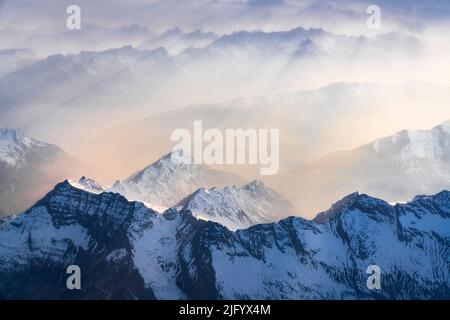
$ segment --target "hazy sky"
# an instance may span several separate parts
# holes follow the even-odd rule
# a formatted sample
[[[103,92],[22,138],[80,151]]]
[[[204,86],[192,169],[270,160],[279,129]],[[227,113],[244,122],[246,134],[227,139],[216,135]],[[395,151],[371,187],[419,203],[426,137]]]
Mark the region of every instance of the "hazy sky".
[[[398,29],[416,31],[433,24],[449,22],[450,13],[450,2],[446,0],[423,1],[419,0],[342,0],[338,1],[324,0],[157,0],[130,0],[126,1],[112,0],[39,0],[1,0],[0,5],[0,24],[1,28],[48,30],[56,31],[64,28],[66,15],[65,10],[69,4],[78,4],[81,8],[85,23],[105,28],[118,27],[133,24],[138,24],[151,30],[160,31],[176,26],[191,29],[199,28],[223,33],[239,29],[252,29],[259,28],[267,30],[288,29],[299,25],[324,28],[330,31],[353,33],[366,33],[365,23],[367,7],[372,4],[380,6],[386,29]]]
[[[0,106],[0,121],[4,125],[23,128],[34,137],[57,144],[91,164],[100,165],[106,171],[105,178],[109,182],[135,170],[161,155],[160,150],[152,150],[152,136],[146,136],[139,132],[103,136],[103,130],[118,125],[158,114],[166,110],[185,107],[192,104],[232,101],[236,98],[290,93],[306,89],[313,89],[336,82],[396,85],[412,82],[428,82],[450,88],[450,37],[450,0],[335,0],[52,0],[0,0],[0,49],[29,48],[36,54],[30,60],[43,59],[30,73],[20,72],[0,83],[0,94],[12,97]],[[284,31],[296,28],[322,28],[328,32],[317,32],[333,36],[317,39],[317,47],[306,40],[299,47],[305,54],[305,64],[290,64],[297,50],[284,57],[290,46],[279,48],[270,43],[241,55],[239,50],[228,57],[233,64],[206,57],[202,63],[170,57],[176,63],[159,76],[149,69],[142,75],[142,65],[133,56],[142,54],[141,45],[175,26],[187,32],[196,30],[211,31],[219,36],[238,31]],[[367,117],[370,108],[362,110],[356,118],[355,113],[343,112],[334,122],[344,123],[338,130],[344,135],[339,142],[335,133],[328,143],[326,152],[344,147],[352,147],[405,128],[425,128],[448,119],[448,95],[441,99],[433,91],[442,89],[418,85],[417,95],[391,99],[388,95],[381,106],[374,107],[374,115]],[[325,111],[304,115],[306,122],[314,123],[320,133],[328,110],[336,109],[336,101],[326,91],[319,98]],[[78,5],[81,9],[81,30],[71,31],[66,26],[68,5]],[[367,28],[367,8],[375,4],[381,9],[381,26],[375,30]],[[45,58],[49,55],[75,53],[82,51],[102,51],[130,44],[140,50],[125,48],[106,52],[121,52],[120,60],[102,52]],[[260,38],[256,32],[251,38],[261,42],[276,38],[277,44],[291,37],[294,32]],[[21,72],[21,63],[33,63],[11,55]],[[106,150],[97,151],[99,135]],[[127,149],[130,140],[139,142],[134,149]],[[343,128],[350,122],[360,126],[356,129]],[[236,47],[240,49],[241,33],[235,37]],[[115,77],[110,70],[129,71],[116,73],[124,77]],[[120,146],[114,138],[127,138]],[[369,101],[373,98],[370,93],[361,95]],[[89,142],[98,153],[93,157]],[[5,60],[0,62],[9,67],[14,64]],[[354,103],[355,108],[362,108],[365,103]],[[370,38],[336,36],[335,35],[365,36]],[[308,60],[309,48],[315,60]],[[244,35],[242,42],[253,43]],[[413,109],[410,99],[418,103]],[[83,62],[85,70],[76,64]],[[423,98],[432,96],[438,101]],[[130,153],[135,163],[130,164]],[[274,50],[267,54],[267,47]]]

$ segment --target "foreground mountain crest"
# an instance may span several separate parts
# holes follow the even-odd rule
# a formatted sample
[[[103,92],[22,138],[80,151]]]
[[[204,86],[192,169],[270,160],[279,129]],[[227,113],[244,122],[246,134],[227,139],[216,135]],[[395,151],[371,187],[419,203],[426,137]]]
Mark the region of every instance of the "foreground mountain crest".
[[[392,206],[385,202],[365,195],[353,194],[331,208],[333,214],[313,222],[292,216],[277,223],[256,225],[244,230],[233,232],[217,223],[195,219],[189,210],[171,209],[160,215],[140,202],[131,202],[119,194],[106,192],[97,193],[74,187],[70,181],[64,181],[26,213],[0,220],[0,276],[0,299],[7,299],[207,299],[450,299],[450,271],[448,246],[450,242],[450,192],[445,191],[433,196],[419,197],[408,203]],[[82,290],[68,291],[65,284],[65,269],[73,263],[80,266],[84,278]],[[373,264],[380,266],[382,273],[382,290],[369,290],[366,286],[366,268]]]

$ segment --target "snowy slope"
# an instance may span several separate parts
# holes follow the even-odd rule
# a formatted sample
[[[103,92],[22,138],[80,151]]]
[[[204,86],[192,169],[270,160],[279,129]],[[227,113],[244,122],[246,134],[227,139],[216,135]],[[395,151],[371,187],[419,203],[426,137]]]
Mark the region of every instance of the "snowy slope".
[[[0,216],[10,214],[17,213],[27,209],[44,195],[61,179],[67,176],[67,168],[75,168],[78,164],[66,154],[63,150],[56,146],[38,141],[24,135],[20,130],[4,128],[0,128]]]
[[[444,191],[433,196],[419,196],[408,203],[392,206],[381,200],[356,193],[335,204],[333,208],[311,221],[292,216],[277,223],[259,225],[233,232],[215,223],[195,219],[189,211],[171,209],[160,215],[140,203],[127,201],[122,195],[105,192],[99,194],[78,188],[67,181],[56,186],[54,190],[24,214],[0,220],[0,277],[8,281],[0,281],[0,298],[85,299],[304,299],[450,299],[450,262],[449,257],[450,229],[450,192]],[[72,264],[80,265],[84,277],[82,290],[68,291],[65,286],[65,268]],[[373,264],[380,266],[382,271],[381,290],[370,290],[366,288],[367,267]]]
[[[300,206],[309,206],[308,210],[301,210],[307,212],[318,207],[323,210],[323,206],[337,198],[341,197],[356,190],[382,198],[390,202],[405,201],[412,198],[418,194],[433,194],[445,189],[450,189],[450,122],[445,122],[429,130],[404,130],[390,136],[379,139],[352,150],[335,152],[321,158],[309,165],[291,170],[284,176],[284,184],[276,187],[287,197],[297,197]]]
[[[256,180],[242,187],[233,186],[224,188],[217,188],[207,189],[201,188],[178,204],[182,209],[191,211],[194,216],[201,219],[214,221],[223,225],[231,230],[242,229],[258,224],[278,221],[282,218],[294,214],[294,210],[290,204],[274,191],[264,185],[261,181]]]
[[[300,58],[319,58],[316,62],[320,62],[320,58],[331,57],[334,59],[344,60],[348,61],[349,57],[349,53],[353,53],[352,58],[357,59],[366,58],[374,52],[382,55],[395,52],[401,52],[404,50],[411,50],[414,55],[420,48],[420,41],[416,38],[398,33],[394,33],[382,34],[372,38],[339,35],[330,33],[320,28],[313,28],[307,29],[300,27],[285,31],[266,32],[260,31],[238,31],[222,36],[205,48],[209,51],[219,55],[227,55],[235,58],[242,57],[248,58],[249,55],[253,54],[258,58],[272,56],[272,58],[279,58],[287,56],[293,61]],[[395,45],[384,51],[378,50],[385,47],[386,43],[395,43]]]
[[[360,194],[356,194],[335,205],[334,212],[321,214],[317,221],[309,221],[298,218],[288,218],[277,224],[256,226],[236,233],[234,242],[228,236],[212,245],[212,257],[216,278],[217,287],[221,288],[222,297],[226,299],[235,299],[240,297],[252,299],[364,299],[375,298],[400,299],[441,297],[448,297],[450,293],[448,286],[449,277],[448,242],[450,234],[449,214],[450,192],[443,192],[435,196],[427,197],[427,201],[417,200],[405,205],[391,206],[383,201]],[[382,290],[369,291],[365,285],[367,265],[378,264],[382,271]],[[254,271],[244,273],[242,269]]]
[[[242,187],[232,186],[228,186],[224,188],[213,188],[209,189],[201,188],[196,191],[182,200],[175,206],[178,210],[191,211],[194,217],[198,219],[213,221],[222,225],[232,230],[243,229],[256,224],[274,222],[293,214],[295,210],[282,196],[266,186],[260,180],[256,180]],[[162,203],[157,197],[152,201],[145,201],[139,199],[150,199],[146,195],[144,190],[141,194],[131,195],[120,189],[118,184],[108,190],[104,188],[92,179],[83,177],[78,181],[68,180],[72,186],[79,189],[98,194],[104,192],[116,192],[125,195],[129,200],[142,202],[149,208],[161,213],[169,209],[154,203]],[[148,186],[152,180],[148,180]]]
[[[178,163],[172,160],[172,153],[169,153],[149,166],[133,175],[125,180],[116,182],[108,191],[117,192],[125,196],[130,200],[134,200],[146,202],[159,206],[170,207],[175,205],[181,200],[199,188],[204,187],[208,187],[239,184],[243,181],[239,176],[229,173],[222,172],[214,170],[202,165]]]
[[[83,118],[85,123],[91,121],[92,111],[103,113],[98,119],[106,118],[122,107],[121,111],[124,117],[126,113],[123,107],[125,99],[129,105],[135,105],[156,92],[160,82],[172,74],[177,74],[177,67],[164,49],[160,48],[152,51],[148,50],[137,50],[130,46],[95,52],[91,51],[83,51],[78,54],[55,54],[0,77],[0,101],[3,107],[0,111],[0,126],[12,125],[22,127],[31,123],[35,125],[44,125],[43,131],[55,119],[62,123],[60,132],[67,134],[62,128],[80,123],[79,117]],[[85,107],[88,105],[95,105],[95,110]],[[17,107],[22,111],[18,115]],[[108,106],[105,111],[104,106]],[[97,119],[97,123],[102,122]]]
[[[20,130],[5,128],[0,128],[0,165],[12,167],[18,167],[23,166],[25,162],[28,154],[34,153],[36,149],[48,149],[52,148],[52,146],[38,141],[25,136]]]
[[[431,174],[434,177],[442,176],[443,180],[450,182],[450,166],[447,164],[450,159],[450,122],[446,122],[429,130],[406,130],[399,132],[392,136],[374,141],[370,145],[375,155],[386,157],[388,151],[394,151],[391,157],[393,162],[405,170],[409,174],[420,175],[421,170],[423,176]],[[356,152],[367,152],[368,146],[357,149]],[[420,166],[421,159],[428,165],[425,168]],[[432,172],[427,171],[429,168]],[[423,189],[426,193],[426,188]]]

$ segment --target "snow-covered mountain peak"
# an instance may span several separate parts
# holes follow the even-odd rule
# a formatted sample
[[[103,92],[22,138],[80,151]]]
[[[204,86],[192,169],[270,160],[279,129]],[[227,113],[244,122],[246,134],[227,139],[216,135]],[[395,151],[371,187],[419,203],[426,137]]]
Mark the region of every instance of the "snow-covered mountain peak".
[[[383,214],[389,211],[390,205],[386,202],[376,198],[357,192],[350,194],[339,201],[333,204],[330,209],[327,210],[318,214],[314,220],[315,222],[322,223],[332,220],[339,216],[343,214],[357,210],[366,213],[370,213],[379,212]]]
[[[71,186],[75,187],[75,188],[98,194],[104,192],[105,190],[101,185],[94,180],[90,178],[87,178],[84,176],[77,181],[72,180],[68,180]]]
[[[188,37],[218,37],[212,32],[205,32],[200,29],[197,29],[190,32],[185,31],[179,27],[175,27],[166,31],[159,37],[160,39],[164,38],[175,37],[179,37],[183,36]]]
[[[343,211],[347,210],[350,207],[355,203],[360,195],[359,191],[354,193],[350,194],[333,204],[330,209],[327,210],[318,214],[314,220],[314,221],[319,222],[321,223],[329,220],[334,218]]]
[[[402,162],[413,161],[414,158],[425,158],[431,161],[441,161],[438,159],[443,159],[450,155],[449,149],[450,145],[450,122],[446,122],[429,130],[402,130],[391,136],[375,140],[370,144],[375,152],[383,154],[388,152],[393,156],[398,156]]]
[[[315,42],[310,39],[306,39],[299,44],[297,48],[294,52],[294,57],[299,58],[318,58],[327,57],[328,53],[317,45]]]
[[[96,212],[101,210],[103,215],[113,215],[115,210],[107,207],[101,209],[93,207],[90,209],[80,209],[78,206],[83,203],[92,205],[94,203],[108,203],[120,209],[124,207],[132,207],[136,209],[141,208],[145,210],[150,209],[152,213],[156,214],[157,212],[148,207],[145,203],[127,200],[127,198],[120,194],[109,192],[98,192],[89,187],[89,182],[92,186],[99,185],[94,180],[85,178],[78,181],[67,179],[59,183],[43,198],[35,206],[50,205],[54,210],[54,212],[57,216],[65,211],[71,211],[68,207],[70,207],[75,210],[80,210],[87,215],[92,214],[88,211]],[[124,216],[119,218],[121,219],[127,218]],[[68,206],[67,208],[63,206]]]
[[[409,201],[407,205],[414,206],[423,206],[429,208],[429,211],[434,214],[439,214],[445,218],[450,218],[450,191],[445,190],[433,195],[423,195],[414,197],[413,200]],[[440,209],[434,209],[438,207]]]
[[[175,28],[170,29],[160,35],[156,37],[153,37],[143,42],[139,47],[143,49],[154,49],[159,47],[163,47],[172,55],[177,55],[186,50],[190,48],[202,48],[206,46],[219,37],[212,32],[204,32],[198,29],[191,32],[187,32],[178,27]]]
[[[437,126],[436,129],[439,129],[444,131],[448,133],[450,133],[450,120],[449,120],[447,121],[446,121]]]
[[[26,137],[20,129],[6,128],[0,128],[0,138],[2,141],[11,142],[18,144],[22,143],[28,146],[29,146],[34,142],[38,142],[30,138]]]
[[[350,150],[334,152],[315,161],[305,168],[297,167],[298,173],[292,170],[285,176],[287,181],[286,186],[277,186],[281,191],[292,199],[298,198],[298,206],[301,212],[305,211],[309,213],[325,211],[324,203],[331,203],[337,199],[356,190],[385,200],[391,203],[405,202],[417,195],[428,194],[434,194],[444,189],[450,189],[450,122],[447,121],[428,130],[403,130],[389,136],[375,140],[369,143]],[[311,204],[305,210],[302,202]]]
[[[192,159],[190,159],[191,164],[188,164],[187,161],[183,161],[181,151],[174,151],[165,155],[142,170],[133,175],[125,181],[139,182],[144,179],[155,179],[164,174],[176,174],[176,173],[200,171],[202,170],[202,166],[193,163]]]
[[[158,47],[151,50],[139,50],[130,45],[122,47],[109,49],[104,51],[85,51],[77,55],[69,55],[66,57],[73,59],[73,61],[81,64],[82,65],[91,65],[91,68],[104,68],[108,63],[115,64],[115,67],[129,67],[136,71],[136,67],[146,66],[141,63],[148,63],[152,64],[156,62],[162,62],[170,59],[169,55],[166,49]]]
[[[170,207],[175,205],[181,200],[200,188],[208,188],[233,184],[241,184],[243,179],[234,174],[213,170],[206,166],[193,163],[189,164],[181,159],[182,151],[175,151],[167,154],[147,167],[121,182],[116,182],[110,190],[125,195],[128,199],[150,203],[155,206]]]
[[[0,128],[0,216],[7,215],[24,211],[32,205],[38,200],[51,188],[59,181],[66,178],[72,174],[68,171],[75,170],[82,168],[77,160],[68,155],[65,151],[54,145],[38,141],[23,134],[19,129]]]
[[[446,200],[450,200],[450,191],[446,190],[444,190],[434,195],[418,195],[414,197],[411,201],[408,201],[408,203],[412,203],[415,201],[417,201],[423,199],[435,199]]]
[[[20,130],[16,129],[4,128],[0,128],[0,163],[2,162],[9,166],[19,166],[25,161],[25,157],[26,153],[34,147],[45,147],[46,144],[30,138],[24,135]]]
[[[202,220],[212,220],[226,227],[231,230],[242,229],[256,224],[274,222],[279,220],[287,216],[294,214],[294,210],[289,202],[284,199],[274,191],[267,187],[260,180],[256,180],[242,187],[230,186],[223,188],[199,189],[183,200],[178,204],[182,209],[191,211],[194,216]]]
[[[242,187],[243,190],[250,192],[254,195],[257,196],[270,196],[274,195],[274,191],[266,186],[263,182],[257,179],[254,180],[248,184]]]
[[[254,180],[245,186],[245,187],[249,188],[253,188],[258,189],[265,188],[265,187],[264,183],[260,180],[258,179],[256,179]]]

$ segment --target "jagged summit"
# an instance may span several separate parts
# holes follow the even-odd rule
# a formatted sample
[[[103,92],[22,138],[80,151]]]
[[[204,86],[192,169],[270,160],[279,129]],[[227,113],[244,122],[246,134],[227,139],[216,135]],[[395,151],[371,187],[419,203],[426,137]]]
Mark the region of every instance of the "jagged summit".
[[[446,121],[436,126],[429,130],[402,130],[390,136],[375,140],[369,144],[376,152],[383,152],[388,148],[392,150],[394,154],[403,153],[405,158],[418,157],[427,158],[431,160],[440,157],[445,156],[450,133],[450,121]],[[368,146],[363,146],[355,150],[363,149]]]
[[[157,175],[163,171],[167,171],[189,170],[189,168],[197,169],[201,166],[194,164],[192,159],[186,159],[181,156],[183,156],[181,151],[176,150],[168,153],[163,156],[162,157],[143,169],[137,172],[125,180],[128,181],[132,181],[137,182],[144,178],[152,177]]]
[[[152,203],[157,206],[170,207],[175,205],[181,200],[199,188],[209,188],[217,186],[219,187],[237,184],[242,184],[243,179],[237,175],[230,173],[214,170],[206,166],[192,163],[188,164],[180,159],[181,151],[176,151],[167,154],[150,165],[126,179],[115,183],[109,190],[115,192],[125,195],[128,199]]]
[[[20,167],[25,165],[29,162],[32,162],[38,159],[43,160],[49,157],[53,154],[64,153],[62,150],[53,145],[42,142],[28,137],[20,129],[2,128],[0,130],[0,167],[3,162],[3,164],[10,167]]]
[[[340,215],[347,212],[354,210],[358,210],[363,212],[372,213],[389,211],[389,209],[393,207],[384,201],[358,192],[355,192],[346,196],[339,201],[333,204],[330,209],[320,213],[312,220],[319,223],[324,223],[334,219]]]
[[[252,181],[251,182],[244,186],[244,188],[254,190],[262,190],[266,189],[266,187],[264,183],[260,180],[258,179],[256,179]]]
[[[450,217],[450,191],[444,190],[434,195],[417,195],[405,203],[398,203],[394,205],[391,205],[385,201],[368,195],[357,192],[350,194],[333,204],[330,209],[327,210],[318,214],[312,221],[319,223],[324,223],[330,221],[347,212],[354,211],[359,211],[363,213],[380,213],[388,216],[392,219],[393,210],[396,208],[403,208],[411,206],[428,206],[430,210],[432,206],[444,208],[441,212],[446,216]],[[440,210],[431,210],[430,213],[435,213]],[[398,215],[398,212],[394,214]]]
[[[434,214],[438,214],[444,217],[450,218],[450,191],[445,190],[433,195],[423,195],[414,197],[408,204],[413,207],[420,207],[425,206],[430,212]],[[423,210],[416,215],[423,215],[424,213]]]
[[[360,192],[356,192],[349,195],[348,195],[332,205],[331,208],[326,211],[320,213],[315,217],[314,221],[321,223],[328,221],[335,218],[336,216],[349,208],[357,201],[360,196]]]
[[[27,136],[20,129],[4,128],[0,128],[0,216],[19,213],[28,208],[38,200],[59,181],[66,178],[68,176],[67,172],[72,169],[79,168],[79,164],[76,160],[71,158],[66,152],[57,146],[36,140]]]
[[[87,178],[84,176],[77,181],[69,180],[67,181],[73,186],[79,189],[81,189],[94,193],[101,193],[105,191],[105,189],[98,183],[94,180],[90,178]]]
[[[41,148],[45,147],[49,145],[30,138],[24,135],[22,131],[18,129],[6,128],[0,128],[0,163],[2,162],[9,166],[19,166],[23,164],[25,160],[27,153],[35,148]]]
[[[290,203],[281,196],[258,180],[255,180],[243,187],[231,186],[220,188],[215,187],[210,189],[200,188],[176,205],[185,210],[189,210],[198,218],[205,220],[211,220],[219,223],[225,226],[231,230],[242,229],[257,224],[274,222],[290,215],[295,214],[295,211]]]

